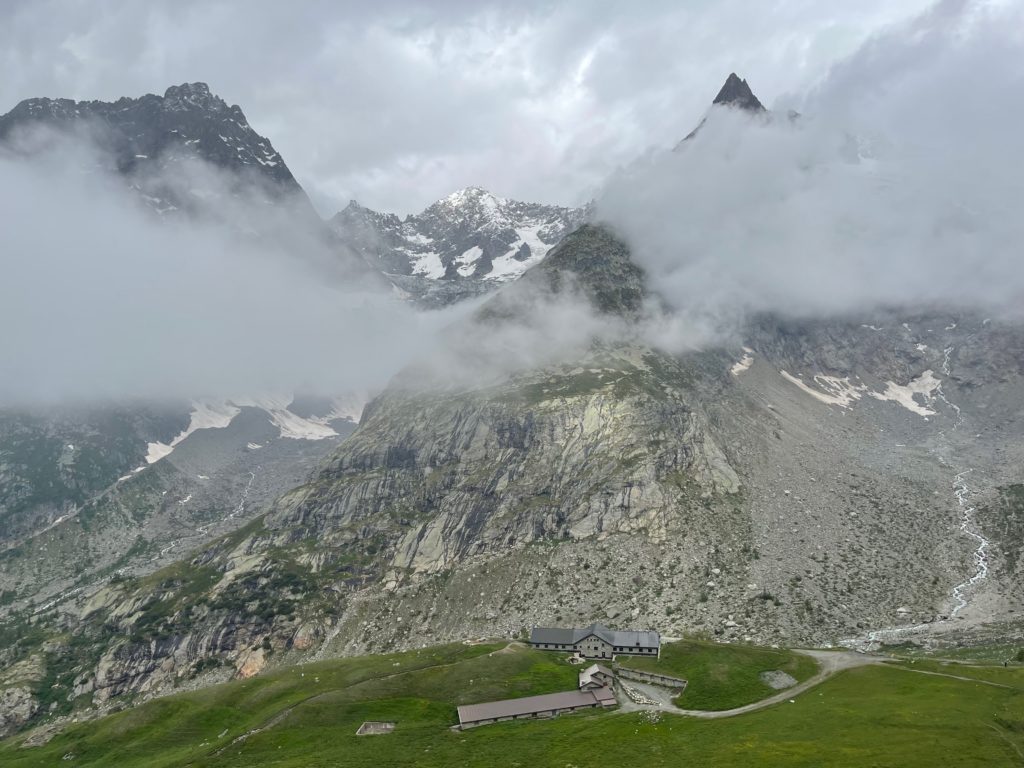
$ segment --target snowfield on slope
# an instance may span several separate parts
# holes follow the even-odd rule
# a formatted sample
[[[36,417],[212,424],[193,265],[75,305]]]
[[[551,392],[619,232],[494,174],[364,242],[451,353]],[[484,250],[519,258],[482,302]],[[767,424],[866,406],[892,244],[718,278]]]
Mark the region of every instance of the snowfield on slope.
[[[257,397],[237,398],[219,400],[193,400],[189,425],[169,443],[149,442],[146,458],[147,464],[152,464],[171,454],[175,448],[196,431],[204,429],[222,429],[228,427],[244,406],[263,410],[280,432],[280,437],[290,439],[319,440],[337,437],[338,433],[329,423],[340,419],[358,423],[365,397],[358,396],[333,399],[331,409],[327,414],[303,417],[288,409],[294,398],[287,395],[269,395]]]

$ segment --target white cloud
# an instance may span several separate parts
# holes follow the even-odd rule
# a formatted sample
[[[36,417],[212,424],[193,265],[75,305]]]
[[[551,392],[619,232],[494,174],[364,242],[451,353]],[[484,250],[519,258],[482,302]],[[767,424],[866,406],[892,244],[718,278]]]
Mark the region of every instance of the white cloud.
[[[332,394],[381,388],[395,371],[417,355],[429,355],[439,329],[452,319],[444,313],[422,315],[376,286],[340,281],[327,269],[340,259],[284,215],[277,222],[259,207],[268,231],[259,240],[239,234],[236,228],[174,217],[161,219],[144,207],[118,177],[93,169],[104,162],[75,143],[29,161],[0,156],[0,205],[6,216],[0,231],[0,353],[0,400],[8,405],[26,401],[139,397],[230,396],[298,390]]]
[[[931,304],[1019,312],[1024,305],[1024,272],[1019,245],[1024,241],[1024,185],[1015,159],[1024,130],[1024,103],[1013,97],[1024,84],[1024,12],[1018,7],[946,3],[906,25],[876,37],[840,64],[799,105],[804,116],[792,122],[782,114],[770,119],[716,107],[697,136],[677,152],[653,152],[620,174],[603,194],[597,210],[623,232],[653,284],[683,316],[678,327],[716,332],[753,311],[827,315],[884,305]]]
[[[272,140],[325,215],[354,197],[374,207],[406,212],[417,209],[459,187],[480,184],[508,197],[577,204],[593,193],[611,170],[633,158],[639,147],[670,144],[688,130],[730,70],[747,76],[764,99],[802,90],[821,77],[831,62],[853,50],[871,31],[920,11],[926,0],[840,4],[786,0],[755,4],[733,0],[679,4],[666,0],[627,5],[610,2],[430,2],[341,3],[307,0],[286,3],[177,0],[170,2],[36,0],[0,6],[0,110],[23,98],[42,95],[108,99],[163,90],[167,85],[203,79],[230,103],[240,103],[253,125]]]

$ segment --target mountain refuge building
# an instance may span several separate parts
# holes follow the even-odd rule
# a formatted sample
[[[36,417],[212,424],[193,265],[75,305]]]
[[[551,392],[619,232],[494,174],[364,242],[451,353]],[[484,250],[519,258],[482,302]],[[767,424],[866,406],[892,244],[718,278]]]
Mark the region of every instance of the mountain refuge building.
[[[536,649],[566,652],[574,652],[585,658],[604,659],[611,659],[619,655],[628,655],[660,657],[660,636],[658,632],[649,630],[613,630],[596,623],[584,628],[557,628],[535,627],[531,630],[530,645]]]

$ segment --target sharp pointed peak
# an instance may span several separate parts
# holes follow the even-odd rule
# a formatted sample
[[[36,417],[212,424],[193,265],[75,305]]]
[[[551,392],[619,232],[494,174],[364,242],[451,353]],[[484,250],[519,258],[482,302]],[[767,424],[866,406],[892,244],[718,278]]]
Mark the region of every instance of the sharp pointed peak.
[[[753,93],[746,80],[741,78],[734,72],[729,74],[724,84],[713,101],[713,105],[722,105],[738,107],[750,111],[759,112],[767,110]]]

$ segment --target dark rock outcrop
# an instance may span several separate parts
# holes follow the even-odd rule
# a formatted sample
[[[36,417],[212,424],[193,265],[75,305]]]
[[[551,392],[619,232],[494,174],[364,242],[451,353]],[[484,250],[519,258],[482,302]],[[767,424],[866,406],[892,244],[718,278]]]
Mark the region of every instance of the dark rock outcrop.
[[[720,105],[731,106],[755,112],[764,112],[765,108],[753,93],[746,80],[738,77],[735,73],[731,73],[713,101],[713,105]]]

